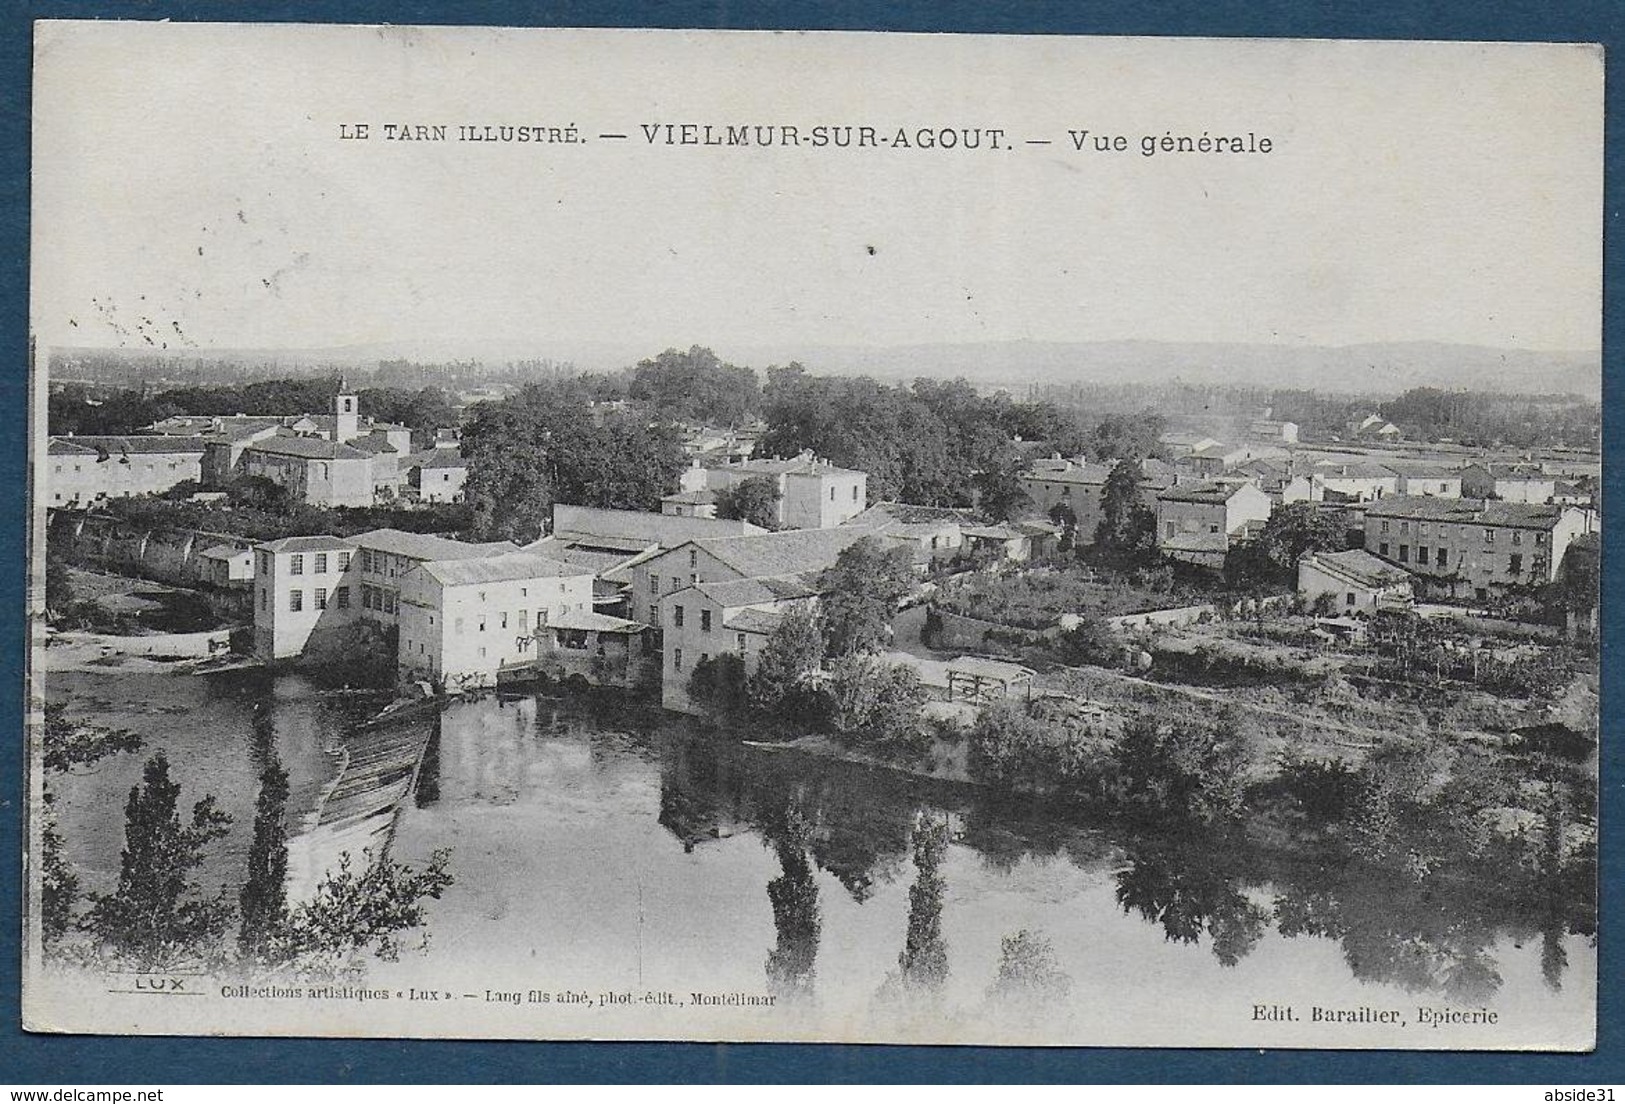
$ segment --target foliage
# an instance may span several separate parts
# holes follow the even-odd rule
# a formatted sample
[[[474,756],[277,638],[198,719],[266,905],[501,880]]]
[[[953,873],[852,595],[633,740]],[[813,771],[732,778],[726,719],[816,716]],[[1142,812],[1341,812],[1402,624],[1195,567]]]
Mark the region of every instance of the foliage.
[[[420,869],[382,857],[363,863],[361,871],[354,870],[349,853],[342,855],[337,870],[328,870],[311,899],[292,908],[276,950],[279,957],[310,973],[340,972],[352,955],[368,951],[382,960],[395,961],[400,953],[399,934],[424,925],[424,898],[438,899],[454,881],[449,871],[450,850],[435,850],[427,866]]]
[[[997,1000],[1024,1004],[1053,1005],[1065,1000],[1071,989],[1071,979],[1058,964],[1051,941],[1040,933],[1023,929],[1002,938],[1000,960],[995,980],[989,989],[989,996]]]
[[[981,574],[942,588],[931,601],[935,610],[1033,630],[1048,630],[1067,614],[1103,618],[1180,604],[1168,576],[1153,577],[1149,574],[1100,572],[1077,563],[1057,568],[1038,568],[1005,575]]]
[[[397,675],[399,629],[397,625],[384,625],[369,619],[359,619],[328,626],[321,626],[312,633],[298,661],[299,667],[315,680],[326,685],[387,689],[395,687]]]
[[[1101,618],[1086,614],[1079,617],[1077,624],[1059,634],[1050,647],[1057,661],[1072,666],[1086,665],[1113,666],[1121,659],[1123,644]]]
[[[273,507],[239,504],[227,509],[197,503],[168,501],[158,497],[134,497],[104,500],[96,510],[130,524],[238,535],[260,540],[271,540],[289,536],[326,534],[348,536],[379,528],[394,528],[411,532],[445,534],[468,530],[471,519],[470,509],[462,504],[433,503],[410,508],[382,506],[326,508],[295,501]]]
[[[701,659],[694,667],[689,679],[688,690],[690,697],[716,715],[726,717],[736,716],[749,705],[744,662],[740,656],[730,651],[718,655]]]
[[[780,862],[781,874],[768,883],[767,891],[774,918],[777,941],[766,960],[766,975],[773,991],[793,999],[803,999],[810,995],[815,975],[815,962],[821,931],[821,916],[818,889],[808,851],[809,827],[792,809],[783,830],[774,834],[773,843]]]
[[[425,387],[417,390],[389,387],[361,389],[357,394],[359,413],[377,421],[401,425],[411,429],[414,447],[426,447],[432,442],[435,430],[457,426],[460,418],[447,393],[439,387]]]
[[[547,526],[555,502],[619,509],[657,510],[660,498],[674,488],[685,461],[676,429],[625,415],[595,421],[590,407],[591,392],[581,380],[531,384],[506,401],[477,404],[462,434],[462,449],[470,468],[464,496],[471,505],[473,530],[484,539],[534,540]]]
[[[863,537],[840,552],[834,565],[820,574],[819,589],[824,594],[821,617],[827,655],[836,656],[877,649],[888,639],[899,601],[912,589],[915,579],[908,549],[901,545],[886,546],[874,537]]]
[[[812,676],[820,667],[824,651],[824,644],[817,622],[811,613],[801,608],[794,608],[784,612],[758,659],[756,669],[748,681],[747,690],[752,706],[766,713],[795,713],[797,703],[804,700]]]
[[[1160,439],[1167,426],[1164,416],[1152,410],[1146,409],[1133,413],[1110,413],[1104,416],[1091,433],[1089,441],[1089,449],[1095,459],[1103,461],[1137,459],[1160,457],[1165,453]]]
[[[1093,535],[1093,556],[1102,563],[1123,567],[1144,563],[1154,556],[1156,516],[1154,510],[1146,503],[1141,481],[1142,475],[1138,459],[1126,458],[1117,462],[1108,474],[1102,492],[1102,519]]]
[[[1493,392],[1416,387],[1379,406],[1383,417],[1400,427],[1408,438],[1434,441],[1448,439],[1464,444],[1486,446],[1508,445],[1523,448],[1542,446],[1597,447],[1600,437],[1600,406],[1571,396],[1541,395],[1511,395]]]
[[[654,358],[640,361],[633,371],[629,386],[629,398],[648,404],[662,416],[695,423],[719,423],[730,426],[738,425],[757,410],[760,404],[760,389],[755,370],[722,362],[711,349],[695,345],[685,352],[670,348]]]
[[[1010,447],[1016,436],[1067,432],[1068,418],[1048,403],[1018,403],[1002,392],[986,398],[964,380],[944,381],[921,379],[908,388],[882,384],[870,378],[818,377],[794,363],[768,369],[763,408],[768,428],[758,445],[758,454],[789,456],[809,449],[839,465],[868,472],[870,499],[902,501],[922,505],[968,507],[977,502],[977,474],[1008,468]],[[1003,498],[998,486],[983,482],[995,501]]]
[[[1032,500],[1020,477],[1020,470],[1013,461],[1005,460],[992,463],[972,476],[977,507],[983,515],[995,522],[1009,521],[1020,517],[1032,507]]]
[[[1565,610],[1583,614],[1595,610],[1600,600],[1601,541],[1599,534],[1585,534],[1570,542],[1560,565],[1557,583],[1557,599]]]
[[[851,653],[837,658],[831,666],[827,687],[832,703],[829,713],[831,728],[848,743],[872,749],[884,755],[900,758],[913,758],[923,753],[931,739],[919,711],[927,698],[916,668],[907,664],[892,664],[863,653]]]
[[[778,510],[780,495],[776,480],[769,476],[754,476],[724,488],[716,493],[717,518],[742,520],[766,529],[779,529]]]
[[[1292,587],[1296,585],[1298,560],[1307,553],[1341,551],[1347,547],[1346,523],[1339,513],[1311,502],[1297,502],[1276,508],[1265,523],[1256,541],[1235,546],[1227,555],[1224,568],[1226,580],[1231,586],[1250,589]]]
[[[916,877],[909,890],[910,903],[904,949],[899,956],[901,979],[906,989],[933,991],[941,988],[948,975],[947,952],[941,929],[941,915],[945,885],[940,868],[946,852],[949,835],[947,823],[921,814],[916,821],[912,839],[912,846]]]
[[[1212,718],[1185,716],[1166,721],[1143,717],[1128,722],[1118,743],[1116,759],[1124,806],[1156,817],[1184,817],[1200,823],[1219,823],[1235,819],[1242,811],[1246,790],[1247,750],[1231,719],[1222,715]]]
[[[44,722],[42,729],[43,764],[46,770],[59,772],[92,764],[109,755],[139,750],[143,739],[136,733],[69,719],[64,705],[58,702],[47,702],[44,707]]]
[[[40,911],[42,940],[47,950],[54,950],[59,941],[74,927],[74,906],[79,893],[81,881],[67,858],[54,812],[52,794],[46,793],[46,808],[41,827],[41,904]]]
[[[160,750],[145,763],[142,784],[132,788],[126,807],[125,841],[117,888],[113,894],[90,894],[91,907],[82,922],[102,946],[141,969],[158,969],[190,955],[222,933],[231,919],[231,906],[223,897],[203,898],[191,874],[203,862],[205,846],[224,836],[231,819],[215,807],[213,796],[205,796],[194,805],[189,822],[183,826],[176,806],[181,787],[170,780],[168,759]]]
[[[1081,798],[1100,799],[1109,793],[1115,772],[1112,741],[1105,732],[1087,721],[1008,699],[1001,699],[984,705],[968,732],[967,765],[973,780],[1014,792]]]
[[[246,953],[259,953],[279,932],[286,920],[287,908],[285,883],[288,863],[286,810],[289,788],[287,772],[273,755],[262,769],[252,839],[249,850],[247,877],[239,893],[239,947]]]
[[[47,612],[52,615],[58,615],[76,603],[76,595],[68,562],[48,541],[46,559],[45,588],[45,604]]]

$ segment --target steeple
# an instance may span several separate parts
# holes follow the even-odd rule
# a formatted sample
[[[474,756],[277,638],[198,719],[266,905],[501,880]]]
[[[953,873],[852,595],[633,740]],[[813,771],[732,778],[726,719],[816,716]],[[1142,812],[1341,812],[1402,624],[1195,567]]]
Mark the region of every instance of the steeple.
[[[349,390],[343,377],[341,376],[338,393],[335,398],[335,430],[333,439],[337,443],[344,443],[359,437],[359,420],[358,397]]]

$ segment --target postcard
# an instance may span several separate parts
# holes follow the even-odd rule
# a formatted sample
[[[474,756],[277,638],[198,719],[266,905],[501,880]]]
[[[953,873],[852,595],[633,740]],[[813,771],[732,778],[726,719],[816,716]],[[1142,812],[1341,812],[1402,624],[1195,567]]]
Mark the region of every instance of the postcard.
[[[31,1031],[151,1034],[1587,1051],[1596,1035],[1603,60],[1590,44],[1116,38],[49,21],[36,24],[32,196],[30,816],[24,1014]]]

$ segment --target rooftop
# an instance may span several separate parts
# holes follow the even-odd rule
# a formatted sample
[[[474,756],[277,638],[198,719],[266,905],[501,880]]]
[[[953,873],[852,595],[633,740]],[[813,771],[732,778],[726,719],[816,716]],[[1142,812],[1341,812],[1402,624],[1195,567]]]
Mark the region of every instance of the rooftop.
[[[652,543],[668,549],[692,539],[730,537],[764,533],[764,529],[744,521],[661,514],[652,512],[608,509],[562,504],[555,504],[553,515],[553,534],[572,543],[599,545],[606,539],[615,542],[637,542],[641,547]]]
[[[1494,500],[1413,496],[1386,496],[1366,505],[1366,517],[1378,517],[1431,520],[1454,523],[1551,529],[1571,507],[1560,505],[1514,503]]]
[[[246,450],[306,459],[329,460],[364,460],[368,458],[368,454],[350,446],[314,437],[278,436],[251,443]]]
[[[72,436],[51,438],[51,452],[58,454],[69,454],[81,449],[99,454],[104,452],[110,455],[201,454],[206,444],[201,436],[153,435],[123,436]],[[77,448],[57,450],[58,442],[69,444]]]
[[[351,538],[355,546],[423,561],[460,560],[498,555],[519,550],[517,545],[507,541],[480,543],[465,542],[430,534],[412,533],[390,528],[367,531]]]
[[[678,592],[695,591],[724,608],[765,604],[814,597],[819,593],[811,581],[801,575],[785,575],[700,583]]]
[[[752,459],[739,464],[727,465],[726,470],[732,472],[742,472],[748,475],[859,475],[864,473],[850,469],[845,469],[824,461],[804,456],[787,459]]]
[[[580,611],[562,614],[550,620],[546,628],[559,629],[630,633],[642,631],[646,627],[638,622],[595,612]]]
[[[334,551],[354,551],[355,545],[347,539],[321,533],[320,535],[294,536],[260,543],[257,547],[277,554]]]
[[[696,540],[691,542],[746,578],[786,575],[822,570],[833,565],[840,552],[863,538],[886,540],[884,534],[876,535],[874,531],[841,527],[813,530],[793,530],[730,538]]]
[[[1307,554],[1303,559],[1325,569],[1329,569],[1350,579],[1358,584],[1373,587],[1380,587],[1409,578],[1409,573],[1373,554],[1360,549],[1338,552],[1316,552]]]
[[[761,635],[771,635],[778,627],[781,621],[780,615],[771,611],[749,608],[738,610],[724,618],[723,627],[730,630]]]
[[[847,527],[860,528],[888,532],[895,532],[914,527],[936,530],[945,525],[962,525],[975,522],[976,516],[972,510],[947,507],[924,506],[892,502],[879,502],[843,523]]]
[[[1237,481],[1210,481],[1176,485],[1160,492],[1157,496],[1158,500],[1181,502],[1212,504],[1223,504],[1244,488],[1252,486],[1251,482]]]
[[[514,581],[543,578],[580,577],[588,572],[543,555],[515,550],[471,559],[427,561],[420,569],[444,585],[460,585]]]

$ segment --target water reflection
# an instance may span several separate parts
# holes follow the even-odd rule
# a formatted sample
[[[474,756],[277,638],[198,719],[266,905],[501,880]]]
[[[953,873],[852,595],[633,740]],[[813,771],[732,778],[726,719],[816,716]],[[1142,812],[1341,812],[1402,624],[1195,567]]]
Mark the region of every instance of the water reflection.
[[[801,814],[792,804],[786,808],[781,823],[767,834],[780,862],[781,874],[767,884],[767,894],[773,913],[777,942],[765,961],[769,990],[790,1001],[806,1001],[812,996],[816,961],[822,925],[818,891],[807,846],[810,829]]]

